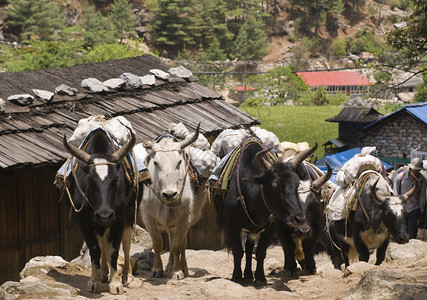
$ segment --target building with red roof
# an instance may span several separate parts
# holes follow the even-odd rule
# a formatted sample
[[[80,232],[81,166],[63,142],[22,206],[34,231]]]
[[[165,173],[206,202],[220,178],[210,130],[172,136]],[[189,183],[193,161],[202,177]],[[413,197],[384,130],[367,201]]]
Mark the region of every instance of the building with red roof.
[[[296,74],[302,78],[309,86],[311,90],[324,89],[326,90],[327,94],[334,94],[343,93],[348,96],[353,95],[360,95],[367,91],[370,84],[369,80],[366,76],[359,72],[355,71],[315,71],[311,72],[297,72]]]

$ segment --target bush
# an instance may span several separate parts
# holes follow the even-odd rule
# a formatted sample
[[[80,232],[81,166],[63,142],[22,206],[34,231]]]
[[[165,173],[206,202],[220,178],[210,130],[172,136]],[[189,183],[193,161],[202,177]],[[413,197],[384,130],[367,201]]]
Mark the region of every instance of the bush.
[[[347,96],[343,93],[338,93],[340,94],[333,95],[329,95],[327,96],[328,102],[330,105],[334,105],[336,106],[341,105],[348,101],[350,98],[351,97]]]
[[[389,73],[382,71],[374,73],[374,79],[379,83],[385,83],[390,81],[391,79],[391,75]]]
[[[346,54],[346,47],[347,45],[345,40],[339,39],[335,39],[333,42],[332,46],[333,50],[333,55],[337,57],[345,56]]]
[[[259,98],[252,97],[254,98],[250,98],[245,101],[245,104],[249,107],[258,107],[263,103],[263,99],[258,97]]]

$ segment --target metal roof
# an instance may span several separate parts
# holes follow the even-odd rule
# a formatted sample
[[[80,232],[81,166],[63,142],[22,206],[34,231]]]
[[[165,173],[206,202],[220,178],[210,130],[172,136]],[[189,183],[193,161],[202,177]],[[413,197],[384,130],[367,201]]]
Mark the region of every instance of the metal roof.
[[[402,114],[407,113],[408,113],[427,125],[427,102],[422,102],[424,103],[417,103],[405,105],[399,110],[395,112],[385,116],[382,118],[364,127],[364,129],[372,129],[372,128],[377,126]]]
[[[339,148],[346,146],[346,143],[340,139],[336,138],[338,139],[332,139],[323,144],[323,146],[327,145],[332,144]]]
[[[337,172],[341,169],[343,165],[357,154],[361,153],[361,148],[354,148],[327,156],[318,160],[315,164],[318,168],[325,172],[327,171],[327,167],[325,162],[327,162],[332,169],[333,173],[330,179],[332,181],[336,184],[336,176]],[[386,170],[387,170],[393,167],[391,165],[381,160]]]
[[[345,122],[366,123],[371,123],[381,118],[383,116],[377,111],[373,107],[350,106],[345,106],[340,112],[337,116],[330,118],[326,119],[326,121],[333,122]]]
[[[82,88],[80,84],[83,79],[94,77],[102,81],[119,77],[122,73],[127,72],[140,76],[149,75],[149,70],[155,68],[165,71],[170,69],[150,54],[135,58],[115,60],[102,63],[82,65],[66,68],[14,73],[0,73],[0,97],[7,101],[5,111],[0,114],[0,170],[28,166],[35,166],[59,163],[67,156],[62,144],[63,135],[70,137],[79,120],[92,115],[123,116],[130,122],[136,133],[137,143],[153,140],[168,128],[169,123],[182,122],[189,130],[194,130],[201,121],[200,133],[216,135],[226,128],[241,128],[259,124],[259,120],[225,102],[221,95],[195,82],[195,77],[184,79],[172,75],[166,80],[156,79],[155,85],[134,89],[129,87],[104,93],[94,93]],[[31,105],[25,106],[14,104],[6,99],[11,95],[28,93],[32,95],[32,89],[42,89],[53,92],[62,83],[78,90],[77,96],[61,96],[56,94],[51,102],[35,98]]]
[[[362,86],[370,84],[369,79],[364,75],[356,71],[314,71],[312,72],[296,72],[297,75],[304,79],[306,83],[310,86]]]

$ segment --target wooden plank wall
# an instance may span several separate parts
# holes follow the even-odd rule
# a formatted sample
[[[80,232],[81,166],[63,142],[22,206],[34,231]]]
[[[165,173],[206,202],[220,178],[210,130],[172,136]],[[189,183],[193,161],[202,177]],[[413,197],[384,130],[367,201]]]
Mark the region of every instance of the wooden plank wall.
[[[0,284],[8,280],[19,280],[19,273],[28,261],[35,256],[60,255],[65,258],[66,254],[70,255],[73,243],[67,244],[64,239],[71,234],[63,234],[67,228],[61,225],[61,217],[63,209],[59,202],[59,192],[53,184],[53,179],[58,167],[21,168],[7,171],[0,171],[0,271]],[[78,253],[71,253],[76,256]]]

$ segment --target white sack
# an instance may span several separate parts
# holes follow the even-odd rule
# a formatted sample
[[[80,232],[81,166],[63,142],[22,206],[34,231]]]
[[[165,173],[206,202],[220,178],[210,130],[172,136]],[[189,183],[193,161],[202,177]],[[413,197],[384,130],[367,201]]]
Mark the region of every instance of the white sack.
[[[186,148],[187,154],[189,150],[189,152],[191,160],[196,167],[199,171],[201,176],[205,178],[208,178],[211,174],[213,169],[216,165],[219,160],[219,158],[210,150],[203,150],[193,147],[188,147],[190,148]]]
[[[168,127],[168,132],[172,132],[170,133],[178,138],[183,139],[184,139],[189,135],[195,134],[193,133],[195,132],[191,133],[189,131],[182,122],[181,122],[177,124],[175,123],[170,123]],[[204,150],[208,150],[210,149],[210,145],[208,141],[204,135],[203,134],[199,134],[198,139],[194,142],[193,146],[199,149]]]
[[[78,148],[90,132],[100,127],[104,128],[119,145],[123,145],[130,140],[130,135],[128,129],[129,127],[132,131],[132,126],[129,121],[122,116],[119,116],[109,120],[106,120],[104,116],[100,115],[96,116],[92,116],[79,120],[78,124],[72,135],[67,141]]]
[[[232,129],[226,129],[217,136],[216,140],[212,144],[211,149],[218,157],[222,149],[223,155],[225,155],[241,144],[243,140],[246,136],[251,136],[246,129],[240,129],[236,130]],[[264,129],[257,127],[250,127],[253,131],[261,140],[265,145],[272,148],[272,152],[281,153],[282,151],[279,140],[275,134]]]

